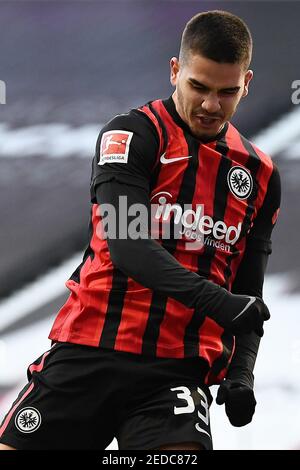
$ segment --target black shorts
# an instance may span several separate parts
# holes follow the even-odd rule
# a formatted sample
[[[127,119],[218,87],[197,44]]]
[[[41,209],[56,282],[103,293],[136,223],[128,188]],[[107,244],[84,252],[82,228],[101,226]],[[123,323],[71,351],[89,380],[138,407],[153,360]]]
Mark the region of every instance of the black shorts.
[[[120,450],[150,450],[169,443],[198,442],[205,449],[212,449],[212,443],[209,419],[209,408],[212,398],[208,388],[203,384],[203,378],[207,372],[206,362],[199,358],[172,359],[147,357],[129,353],[68,343],[55,343],[52,348],[30,365],[27,372],[29,382],[22,390],[3,421],[0,430],[0,442],[19,449],[87,449],[96,450],[105,449],[116,436]]]

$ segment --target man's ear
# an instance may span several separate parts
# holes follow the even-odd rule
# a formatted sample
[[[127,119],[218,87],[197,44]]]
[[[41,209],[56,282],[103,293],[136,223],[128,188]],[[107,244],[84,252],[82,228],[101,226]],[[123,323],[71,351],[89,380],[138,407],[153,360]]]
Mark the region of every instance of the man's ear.
[[[244,97],[248,95],[249,84],[253,77],[253,75],[254,75],[252,70],[248,70],[246,74],[245,73],[244,84],[244,88],[243,92],[242,97]]]
[[[170,60],[170,81],[173,86],[176,86],[177,78],[177,76],[179,72],[179,68],[180,68],[178,59],[176,57],[172,57]]]

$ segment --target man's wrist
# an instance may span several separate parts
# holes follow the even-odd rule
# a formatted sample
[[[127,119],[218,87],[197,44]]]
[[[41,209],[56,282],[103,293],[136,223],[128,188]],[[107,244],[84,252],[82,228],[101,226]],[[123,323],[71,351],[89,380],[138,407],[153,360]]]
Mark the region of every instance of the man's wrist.
[[[226,378],[226,379],[231,381],[237,384],[243,385],[252,389],[254,388],[254,376],[252,371],[246,368],[235,367],[229,368]]]

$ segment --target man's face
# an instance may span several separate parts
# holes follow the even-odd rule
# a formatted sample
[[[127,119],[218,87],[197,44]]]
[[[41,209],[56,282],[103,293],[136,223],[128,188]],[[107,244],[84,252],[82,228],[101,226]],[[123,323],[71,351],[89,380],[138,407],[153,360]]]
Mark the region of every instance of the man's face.
[[[173,96],[177,111],[181,117],[190,128],[194,136],[202,140],[214,138],[222,128],[227,120],[228,122],[234,114],[241,98],[247,95],[248,91],[248,85],[253,75],[251,70],[245,71],[244,64],[219,63],[197,54],[191,54],[186,64],[181,65],[175,57],[171,59],[170,63],[171,69],[171,84],[176,87]]]

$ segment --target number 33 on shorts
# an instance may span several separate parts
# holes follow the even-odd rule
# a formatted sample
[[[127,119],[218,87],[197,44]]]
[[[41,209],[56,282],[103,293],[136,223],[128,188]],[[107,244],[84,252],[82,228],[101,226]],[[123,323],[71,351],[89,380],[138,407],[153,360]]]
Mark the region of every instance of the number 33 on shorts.
[[[180,387],[170,388],[171,391],[177,394],[178,405],[174,406],[174,414],[177,415],[193,413],[197,412],[197,416],[200,421],[196,421],[195,425],[196,430],[207,435],[211,439],[210,431],[209,416],[209,403],[206,395],[200,387],[195,388],[191,391],[188,387],[184,386],[178,386]]]

